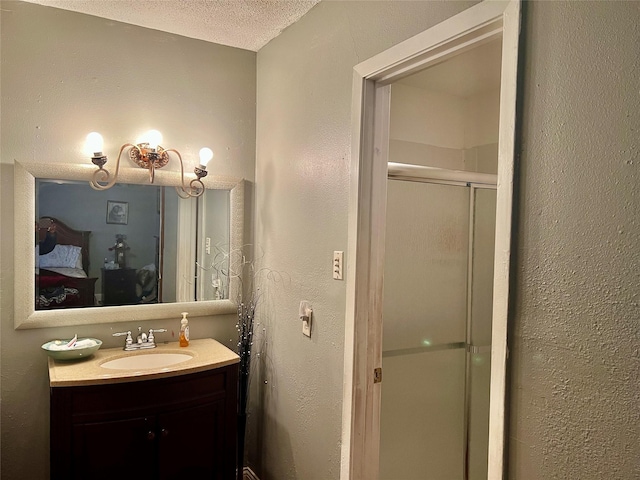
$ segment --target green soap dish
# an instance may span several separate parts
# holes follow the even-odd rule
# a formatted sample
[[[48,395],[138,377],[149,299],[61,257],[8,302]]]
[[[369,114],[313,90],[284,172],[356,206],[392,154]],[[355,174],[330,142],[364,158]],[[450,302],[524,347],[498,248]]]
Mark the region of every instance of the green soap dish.
[[[102,345],[102,341],[94,338],[79,338],[74,346],[68,348],[64,347],[72,340],[53,340],[43,344],[41,348],[51,357],[57,360],[75,360],[88,357],[94,354]]]

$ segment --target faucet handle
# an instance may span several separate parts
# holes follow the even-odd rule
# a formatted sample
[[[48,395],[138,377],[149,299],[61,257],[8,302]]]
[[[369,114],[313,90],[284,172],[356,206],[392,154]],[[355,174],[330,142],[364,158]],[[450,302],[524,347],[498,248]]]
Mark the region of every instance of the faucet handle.
[[[158,333],[167,332],[167,329],[149,329],[148,341],[150,342],[154,342],[155,340],[154,333]]]
[[[133,341],[132,340],[131,331],[126,331],[128,332],[123,332],[113,333],[112,336],[114,336],[114,337],[126,335],[126,342],[125,340],[126,345],[131,345]]]

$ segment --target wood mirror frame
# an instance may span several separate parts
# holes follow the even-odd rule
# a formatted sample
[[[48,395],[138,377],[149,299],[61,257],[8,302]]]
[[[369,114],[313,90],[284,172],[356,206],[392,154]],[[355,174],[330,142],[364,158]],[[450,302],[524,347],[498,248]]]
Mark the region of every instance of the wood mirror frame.
[[[231,277],[228,299],[207,301],[166,303],[137,305],[88,307],[59,310],[34,310],[35,287],[33,267],[20,268],[21,265],[35,266],[35,248],[20,249],[14,248],[14,329],[24,329],[84,325],[172,318],[178,318],[181,312],[188,310],[190,317],[206,316],[235,313],[240,290],[240,279]],[[95,168],[91,165],[51,163],[14,163],[14,235],[15,245],[33,244],[36,205],[35,182],[37,178],[84,181],[88,182]],[[244,214],[244,180],[237,177],[210,175],[202,179],[206,189],[222,189],[230,191],[230,251],[241,251],[243,244]],[[148,170],[120,168],[118,183],[147,184],[149,179]],[[179,186],[181,181],[179,172],[161,171],[155,173],[154,184],[160,186]],[[179,264],[185,260],[181,252],[176,252]]]

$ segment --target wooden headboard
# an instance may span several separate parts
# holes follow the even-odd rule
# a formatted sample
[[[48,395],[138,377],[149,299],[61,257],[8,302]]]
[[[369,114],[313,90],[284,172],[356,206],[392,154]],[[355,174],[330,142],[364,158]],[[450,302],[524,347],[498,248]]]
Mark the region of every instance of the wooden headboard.
[[[72,245],[82,247],[82,263],[83,269],[88,276],[89,274],[89,260],[90,256],[89,245],[89,238],[91,234],[91,231],[84,231],[74,230],[59,220],[53,217],[41,217],[38,223],[42,226],[51,223],[56,225],[56,229],[55,233],[56,237],[56,244],[65,245]],[[38,232],[38,240],[42,241],[45,239],[47,228],[40,228]]]

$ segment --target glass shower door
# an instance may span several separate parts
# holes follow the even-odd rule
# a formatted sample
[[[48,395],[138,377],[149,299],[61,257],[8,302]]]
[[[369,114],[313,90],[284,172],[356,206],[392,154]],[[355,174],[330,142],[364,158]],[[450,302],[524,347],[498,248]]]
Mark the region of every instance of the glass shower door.
[[[493,210],[483,191],[464,186],[389,180],[388,186],[383,325],[383,376],[381,413],[380,480],[414,479],[455,480],[486,478],[486,455],[488,411],[488,382],[490,341],[493,247],[494,220],[485,226],[485,213],[495,217],[495,190],[485,190],[494,197]],[[486,319],[474,327],[468,320],[473,314]],[[479,341],[483,348],[475,348]]]
[[[473,228],[470,248],[472,252],[469,275],[470,283],[469,290],[469,318],[468,322],[469,342],[467,349],[467,393],[468,430],[467,457],[468,480],[482,480],[487,478],[488,458],[489,406],[490,388],[492,315],[495,233],[496,189],[473,188],[472,193]]]

